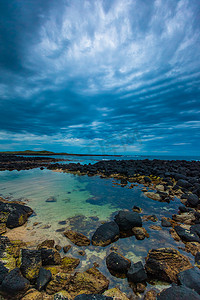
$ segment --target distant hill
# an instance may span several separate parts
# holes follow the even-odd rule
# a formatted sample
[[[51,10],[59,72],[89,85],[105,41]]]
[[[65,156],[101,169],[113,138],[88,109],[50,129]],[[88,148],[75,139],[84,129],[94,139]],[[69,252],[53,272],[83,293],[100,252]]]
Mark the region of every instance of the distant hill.
[[[45,150],[39,151],[30,150],[26,150],[24,151],[0,151],[0,154],[4,154],[21,155],[29,155],[36,156],[40,155],[41,156],[58,155],[62,155],[77,156],[113,156],[118,157],[122,155],[117,155],[99,154],[79,154],[61,153],[57,153],[50,151]]]

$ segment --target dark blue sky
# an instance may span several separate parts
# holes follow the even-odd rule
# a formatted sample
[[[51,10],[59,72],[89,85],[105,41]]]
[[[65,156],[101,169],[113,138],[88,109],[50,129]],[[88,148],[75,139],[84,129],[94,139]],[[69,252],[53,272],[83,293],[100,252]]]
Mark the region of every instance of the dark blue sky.
[[[87,153],[92,152],[154,154],[198,155],[200,147],[200,0],[194,0],[87,0],[0,0],[0,136],[1,150],[45,149],[78,153]]]

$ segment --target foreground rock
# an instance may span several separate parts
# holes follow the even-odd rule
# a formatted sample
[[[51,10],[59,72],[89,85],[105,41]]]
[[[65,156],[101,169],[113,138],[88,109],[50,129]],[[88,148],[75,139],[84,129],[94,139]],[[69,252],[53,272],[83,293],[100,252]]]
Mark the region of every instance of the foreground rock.
[[[145,267],[147,272],[151,277],[155,278],[169,282],[176,282],[178,281],[177,276],[178,273],[185,270],[192,268],[192,266],[188,258],[184,256],[178,251],[172,248],[161,248],[159,249],[154,249],[150,250],[147,256],[146,261]]]
[[[118,224],[120,231],[130,231],[135,227],[142,227],[142,220],[140,216],[137,212],[129,211],[125,211],[121,210],[123,211],[119,211],[117,215],[114,218],[115,222]]]
[[[22,275],[19,268],[16,268],[9,272],[9,273],[4,279],[1,286],[1,291],[3,296],[7,299],[11,299],[16,300],[21,298],[25,293],[28,289],[30,285],[30,282],[25,278]]]
[[[102,224],[100,227],[99,226],[93,235],[92,238],[92,244],[95,246],[106,246],[110,244],[118,239],[120,234],[119,230],[119,226],[113,221]]]
[[[51,274],[50,270],[47,270],[43,268],[40,268],[37,280],[36,285],[37,290],[40,291],[44,289],[51,279],[52,278],[52,274]]]
[[[66,231],[65,230],[64,234],[71,242],[78,246],[86,246],[90,245],[90,241],[87,237],[80,233],[70,230]]]
[[[84,291],[84,293],[89,294],[95,294],[102,293],[107,289],[109,284],[109,280],[98,270],[94,267],[93,267],[82,273],[78,272],[72,277],[66,285],[66,289],[69,294],[73,297],[74,297]]]
[[[193,232],[191,232],[191,230],[186,229],[181,226],[175,226],[174,228],[176,232],[181,239],[182,240],[186,242],[199,242],[200,244],[200,239],[198,235],[197,235],[195,231]]]
[[[123,256],[119,253],[115,252],[111,252],[107,257],[106,259],[106,263],[107,267],[111,273],[112,274],[116,276],[116,277],[120,277],[124,274],[126,274],[131,265],[131,261]]]
[[[149,238],[149,235],[145,228],[141,227],[134,227],[132,230],[133,234],[135,235],[136,239],[141,240],[145,239],[145,237]]]
[[[127,275],[128,280],[135,283],[139,283],[147,280],[147,275],[143,265],[141,261],[140,261],[136,263],[131,265],[130,269],[128,270]]]
[[[173,286],[163,291],[157,296],[157,300],[190,300],[188,299],[195,300],[200,300],[200,296],[194,291],[193,290],[183,286]]]
[[[15,203],[4,202],[0,201],[0,206],[1,218],[0,223],[5,223],[7,228],[14,228],[22,225],[26,222],[28,218],[33,212],[33,211],[30,207],[23,205]],[[2,219],[2,214],[5,217],[3,218]]]
[[[39,273],[39,271],[42,265],[42,261],[41,252],[40,250],[36,250],[22,249],[21,252],[21,264],[20,268],[23,275],[26,278],[31,282],[35,282],[33,281],[38,277]]]
[[[104,292],[103,295],[108,296],[106,297],[111,297],[118,300],[126,300],[130,299],[119,289],[117,288],[114,288],[110,289]]]
[[[191,289],[196,291],[199,295],[200,293],[200,272],[199,268],[196,267],[194,268],[183,271],[178,274],[178,279],[181,285],[183,285]]]

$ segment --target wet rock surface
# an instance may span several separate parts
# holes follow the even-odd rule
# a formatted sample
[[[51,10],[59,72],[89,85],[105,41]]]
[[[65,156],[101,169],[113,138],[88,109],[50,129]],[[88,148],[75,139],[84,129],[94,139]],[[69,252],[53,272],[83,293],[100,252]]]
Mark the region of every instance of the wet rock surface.
[[[116,222],[113,221],[102,224],[100,227],[99,226],[93,235],[92,238],[92,244],[95,246],[106,246],[110,244],[118,239],[120,234],[119,227]]]
[[[147,275],[143,265],[141,261],[138,262],[133,264],[132,264],[127,273],[127,277],[129,281],[136,283],[142,282],[147,280]]]
[[[199,300],[200,298],[199,294],[194,291],[193,290],[183,286],[173,286],[163,291],[157,296],[157,300],[189,300],[187,299],[195,300]]]
[[[64,232],[65,237],[66,237],[73,243],[78,246],[86,246],[90,245],[90,241],[87,237],[80,233],[70,230]]]
[[[121,274],[126,274],[131,265],[131,261],[119,253],[115,252],[111,252],[106,258],[106,263],[107,267],[111,273],[114,273],[113,276],[116,272],[116,275]]]
[[[21,264],[20,269],[24,277],[28,279],[30,282],[34,282],[34,280],[38,277],[40,269],[42,265],[42,261],[41,252],[40,250],[36,250],[22,249],[21,252]]]
[[[20,299],[23,295],[28,290],[30,283],[27,279],[23,277],[21,273],[19,268],[16,268],[11,271],[8,274],[4,279],[1,286],[1,291],[4,297],[5,297],[8,299]]]
[[[200,272],[199,268],[196,267],[194,268],[183,271],[178,274],[178,280],[180,283],[180,284],[185,286],[195,291],[199,294],[200,294]]]
[[[147,256],[146,261],[145,268],[149,276],[149,277],[153,277],[162,280],[170,282],[176,282],[178,281],[177,276],[178,273],[185,270],[192,268],[192,266],[187,257],[180,254],[180,252],[174,249],[170,248],[161,248],[159,249],[154,249],[150,250]]]
[[[140,216],[137,212],[134,212],[122,210],[123,211],[119,211],[117,215],[114,217],[114,221],[118,224],[120,231],[130,231],[135,227],[142,227],[142,220]]]

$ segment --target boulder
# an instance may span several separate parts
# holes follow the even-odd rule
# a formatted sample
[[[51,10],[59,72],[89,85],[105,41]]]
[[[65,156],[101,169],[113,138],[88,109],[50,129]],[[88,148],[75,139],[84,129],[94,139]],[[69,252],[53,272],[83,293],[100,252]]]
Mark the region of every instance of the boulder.
[[[9,271],[1,261],[0,262],[0,285],[4,279],[7,275]]]
[[[43,299],[43,294],[38,291],[34,289],[29,289],[23,297],[23,298],[20,299],[23,300],[43,300],[44,298]]]
[[[38,291],[42,291],[46,286],[48,284],[52,277],[52,275],[50,271],[51,270],[47,270],[43,268],[40,268],[39,273],[39,275],[36,282],[36,287]]]
[[[56,249],[52,248],[53,249],[47,248],[41,248],[42,265],[44,266],[45,265],[59,265],[61,262],[61,257],[59,253]]]
[[[192,266],[188,258],[183,255],[178,251],[172,248],[162,248],[158,249],[153,249],[149,251],[146,260],[145,268],[147,272],[151,277],[155,278],[169,282],[177,282],[177,274],[182,271],[192,268]]]
[[[72,297],[75,297],[83,291],[87,294],[97,294],[102,293],[107,289],[109,284],[109,280],[98,270],[94,267],[93,267],[84,272],[79,272],[75,273],[75,274],[66,285],[65,289],[67,290]]]
[[[200,242],[200,238],[199,237],[195,232],[191,233],[191,231],[180,226],[175,226],[174,228],[176,232],[181,239],[182,240],[186,242]]]
[[[16,268],[11,271],[8,274],[4,279],[2,282],[1,289],[1,291],[4,297],[6,297],[6,299],[10,299],[17,300],[19,299],[25,294],[29,287],[30,283],[27,279],[23,277],[19,268]]]
[[[147,280],[147,275],[143,265],[141,261],[138,262],[133,264],[132,264],[127,273],[127,277],[130,282],[132,282],[137,283],[142,282]]]
[[[44,247],[49,248],[53,248],[55,244],[55,241],[53,240],[46,240],[44,241],[37,246],[37,248],[38,250],[42,248],[46,248]]]
[[[115,252],[111,252],[106,258],[106,263],[107,267],[113,276],[116,272],[116,275],[121,274],[126,274],[131,265],[131,261],[123,256],[119,253]],[[119,277],[121,276],[116,276]]]
[[[157,300],[157,292],[156,291],[152,289],[153,290],[149,290],[144,296],[144,300]]]
[[[176,184],[180,187],[187,189],[193,186],[192,185],[192,184],[188,182],[188,181],[183,179],[179,179]]]
[[[42,261],[41,252],[40,250],[36,250],[22,249],[21,252],[21,264],[20,269],[24,277],[27,278],[30,282],[34,282],[34,280],[38,277],[39,273],[39,271],[42,265]]]
[[[134,227],[132,230],[133,234],[135,235],[136,239],[141,240],[145,239],[145,237],[149,238],[149,234],[147,232],[145,228],[141,227]]]
[[[72,299],[70,295],[67,291],[63,290],[61,290],[61,291],[55,294],[53,300],[71,300]]]
[[[137,212],[129,211],[125,211],[121,210],[123,211],[119,211],[117,215],[114,218],[115,222],[118,224],[120,231],[131,231],[133,227],[142,227],[142,220],[140,216]]]
[[[109,297],[113,297],[110,299],[116,298],[118,300],[129,300],[129,298],[118,288],[114,288],[110,289],[104,292],[103,295]]]
[[[183,213],[179,215],[172,215],[172,219],[177,222],[178,222],[190,225],[191,224],[193,224],[196,218],[195,217],[194,213],[192,212],[187,212]]]
[[[187,204],[192,207],[197,207],[197,206],[199,203],[199,197],[195,194],[189,194],[187,198]]]
[[[164,217],[161,219],[161,225],[164,227],[172,227],[172,225],[168,218]]]
[[[79,265],[80,261],[80,260],[76,258],[70,257],[65,256],[65,257],[62,258],[61,263],[61,268],[63,271],[64,272],[70,272],[72,271]]]
[[[200,293],[200,271],[198,267],[194,267],[194,268],[183,271],[178,274],[178,280],[180,283],[180,284],[185,286],[191,289],[196,291],[199,295]]]
[[[100,227],[99,226],[93,235],[92,238],[92,244],[95,246],[106,246],[117,240],[119,238],[119,234],[120,234],[118,225],[113,221],[102,224]]]
[[[90,241],[87,237],[80,233],[70,230],[66,231],[65,230],[64,234],[71,242],[78,246],[86,246],[90,245]]]
[[[158,201],[162,201],[162,198],[160,194],[159,193],[151,192],[144,192],[144,195],[153,200]]]
[[[194,291],[184,286],[173,286],[163,291],[159,294],[157,296],[157,300],[186,300],[190,299],[195,300],[200,300],[200,296]]]
[[[60,272],[55,275],[51,274],[53,275],[52,280],[47,284],[46,288],[46,292],[50,295],[52,295],[61,291],[65,289],[66,284],[69,282],[71,275],[66,273],[65,273]]]

